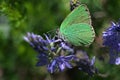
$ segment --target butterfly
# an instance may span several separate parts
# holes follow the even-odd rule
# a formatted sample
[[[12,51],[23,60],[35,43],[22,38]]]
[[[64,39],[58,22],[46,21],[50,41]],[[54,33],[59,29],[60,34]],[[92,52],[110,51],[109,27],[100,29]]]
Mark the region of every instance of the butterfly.
[[[59,34],[60,36],[63,40],[68,42],[75,46],[89,46],[94,40],[95,36],[95,32],[91,24],[91,17],[88,9],[86,5],[82,4],[80,5],[73,10],[65,19],[60,26]]]

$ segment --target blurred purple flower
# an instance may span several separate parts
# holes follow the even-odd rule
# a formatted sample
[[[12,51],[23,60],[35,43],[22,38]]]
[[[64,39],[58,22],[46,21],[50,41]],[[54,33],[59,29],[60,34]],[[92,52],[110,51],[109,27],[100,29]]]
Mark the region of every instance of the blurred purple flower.
[[[104,32],[103,33],[103,45],[104,45],[109,48],[110,52],[109,56],[110,54],[110,63],[115,64],[116,58],[117,58],[119,53],[120,53],[120,22],[116,23],[116,25],[113,21],[111,26],[112,27],[110,27]]]
[[[115,64],[118,65],[120,65],[120,57],[116,58]]]
[[[86,73],[88,73],[88,75],[92,76],[94,74],[98,72],[96,68],[94,67],[95,59],[95,55],[91,60],[85,59],[79,59],[81,60],[77,61],[77,65],[78,69]]]

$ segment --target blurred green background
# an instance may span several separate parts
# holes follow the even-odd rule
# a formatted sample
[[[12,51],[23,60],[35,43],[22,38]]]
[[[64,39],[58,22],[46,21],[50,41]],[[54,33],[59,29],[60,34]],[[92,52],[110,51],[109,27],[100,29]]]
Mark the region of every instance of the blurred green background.
[[[37,61],[36,57],[37,53],[30,47],[28,43],[27,43],[23,40],[23,36],[28,32],[33,32],[40,35],[53,29],[59,28],[59,27],[61,23],[64,19],[70,12],[69,0],[0,0],[0,80],[45,80],[45,79],[48,75],[47,71],[46,71],[45,67],[36,67],[35,65]],[[87,5],[90,11],[92,18],[93,27],[94,27],[96,33],[96,37],[94,42],[87,51],[91,57],[92,56],[94,55],[97,57],[95,65],[98,69],[100,73],[100,74],[93,77],[89,77],[89,76],[83,74],[83,72],[77,71],[73,71],[74,75],[70,75],[75,79],[72,80],[120,80],[119,74],[120,72],[120,66],[117,66],[108,64],[108,60],[109,58],[107,49],[102,45],[102,33],[106,28],[110,26],[110,22],[113,21],[117,22],[120,17],[120,0],[81,0],[81,3],[83,3]]]

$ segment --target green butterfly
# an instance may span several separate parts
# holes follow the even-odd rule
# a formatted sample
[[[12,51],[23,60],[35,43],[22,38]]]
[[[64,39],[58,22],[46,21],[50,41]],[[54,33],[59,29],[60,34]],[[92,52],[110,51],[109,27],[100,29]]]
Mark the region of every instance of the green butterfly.
[[[91,24],[91,17],[88,9],[86,5],[82,4],[80,5],[73,10],[65,19],[62,23],[60,27],[60,32],[59,30],[60,35],[59,36],[64,40],[70,43],[75,46],[87,46],[91,44],[94,40],[95,34],[94,30]]]

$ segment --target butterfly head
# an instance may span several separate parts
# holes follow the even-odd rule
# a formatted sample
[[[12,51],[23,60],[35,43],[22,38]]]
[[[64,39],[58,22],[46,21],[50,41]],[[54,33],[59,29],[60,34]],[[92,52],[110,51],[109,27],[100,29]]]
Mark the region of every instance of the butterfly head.
[[[77,0],[72,0],[73,3],[76,4]]]
[[[71,0],[70,2],[70,6],[71,10],[70,8],[71,12],[73,10],[80,5],[80,2],[77,0]]]

